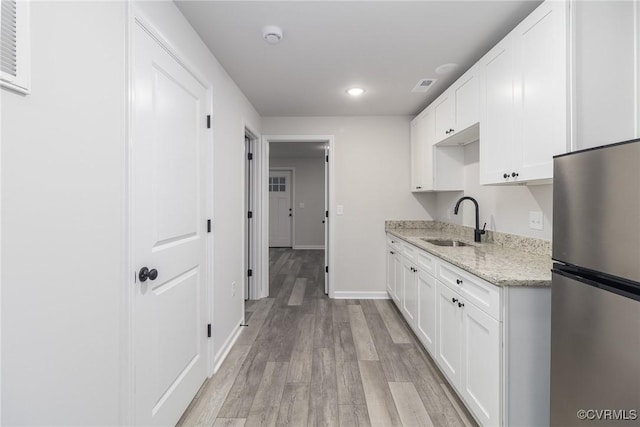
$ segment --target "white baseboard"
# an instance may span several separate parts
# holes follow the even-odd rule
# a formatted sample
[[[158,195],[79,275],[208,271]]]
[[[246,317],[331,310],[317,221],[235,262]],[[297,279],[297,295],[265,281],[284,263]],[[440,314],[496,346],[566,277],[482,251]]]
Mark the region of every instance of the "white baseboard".
[[[333,298],[338,299],[390,299],[389,295],[387,291],[366,292],[352,291],[335,291],[333,294]]]
[[[243,321],[238,321],[238,325],[236,329],[227,339],[221,348],[215,356],[214,359],[213,373],[216,373],[227,356],[240,335],[242,331],[242,327],[240,325]]]
[[[294,245],[293,248],[295,250],[324,250],[326,246],[322,245]]]

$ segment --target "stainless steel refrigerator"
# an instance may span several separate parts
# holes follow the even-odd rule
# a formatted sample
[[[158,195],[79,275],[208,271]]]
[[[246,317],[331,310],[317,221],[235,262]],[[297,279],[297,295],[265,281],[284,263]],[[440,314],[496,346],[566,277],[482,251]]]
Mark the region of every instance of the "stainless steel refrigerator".
[[[551,389],[550,415],[552,426],[561,427],[575,426],[640,425],[640,139],[561,155],[554,158],[553,210],[553,258],[555,262],[552,273]]]

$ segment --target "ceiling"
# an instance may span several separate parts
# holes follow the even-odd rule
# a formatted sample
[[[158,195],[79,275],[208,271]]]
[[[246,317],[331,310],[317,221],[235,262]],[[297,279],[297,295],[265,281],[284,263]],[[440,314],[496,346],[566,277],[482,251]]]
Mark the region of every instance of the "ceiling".
[[[269,145],[269,154],[270,158],[320,158],[324,157],[324,149],[326,145],[325,143],[315,142],[271,142]]]
[[[225,69],[262,116],[414,115],[421,111],[538,5],[540,0],[459,1],[205,1],[176,1],[177,5]],[[262,40],[262,28],[267,25],[276,25],[282,27],[284,36],[279,44],[271,45]],[[425,93],[411,93],[420,78],[438,78],[437,82]],[[460,64],[456,70],[445,75],[436,75],[435,68],[446,63]],[[346,95],[345,90],[353,86],[362,86],[367,92],[357,99]]]

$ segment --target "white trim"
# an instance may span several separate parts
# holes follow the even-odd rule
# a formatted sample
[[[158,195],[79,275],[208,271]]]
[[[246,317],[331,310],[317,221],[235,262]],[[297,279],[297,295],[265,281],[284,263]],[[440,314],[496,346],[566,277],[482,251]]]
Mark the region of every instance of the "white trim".
[[[291,246],[294,250],[295,242],[295,223],[296,215],[294,215],[295,208],[296,204],[295,197],[295,167],[286,166],[280,167],[273,167],[269,166],[269,172],[274,171],[288,171],[291,173],[290,192],[290,210],[291,214],[290,229],[290,240]]]
[[[261,222],[262,226],[262,240],[260,248],[262,263],[257,273],[261,281],[261,293],[257,298],[267,297],[269,289],[268,232],[269,221],[268,216],[269,196],[268,192],[269,160],[269,142],[320,142],[328,144],[330,153],[329,158],[329,216],[328,220],[329,234],[329,244],[326,248],[329,258],[328,293],[330,298],[334,298],[334,289],[336,288],[335,277],[335,225],[336,217],[334,209],[335,203],[335,159],[336,155],[334,135],[262,135],[259,160],[263,169],[260,177],[259,188],[262,193],[260,210],[262,214]]]
[[[324,250],[326,246],[322,245],[294,245],[292,249],[297,250]]]
[[[387,291],[361,292],[363,291],[334,291],[332,298],[339,299],[391,299]]]
[[[134,65],[133,55],[134,49],[134,33],[135,23],[133,3],[127,2],[126,8],[125,41],[126,102],[125,107],[125,138],[123,154],[123,176],[122,199],[123,208],[122,235],[122,251],[121,255],[122,269],[121,292],[120,337],[121,342],[120,359],[119,425],[133,425],[135,421],[135,377],[133,351],[133,326],[132,317],[134,289],[132,285],[132,275],[134,275],[131,224],[132,212],[131,193],[130,189],[132,184],[131,158],[134,99],[133,69]]]
[[[221,365],[224,361],[233,347],[240,335],[242,331],[242,327],[237,325],[236,331],[229,335],[229,336],[218,352],[213,359],[213,371],[212,375],[216,373],[219,369]],[[239,321],[238,324],[243,323],[243,321]],[[244,310],[243,312],[243,320],[244,318]]]
[[[241,277],[247,278],[247,272],[250,267],[256,272],[261,264],[261,252],[258,250],[261,236],[261,225],[259,212],[258,208],[259,204],[259,192],[257,191],[259,179],[259,172],[258,151],[260,138],[258,133],[254,130],[257,128],[244,119],[241,120],[243,153],[242,156],[242,168],[244,171],[242,178],[241,191],[246,197],[247,187],[246,177],[247,173],[247,155],[245,138],[248,134],[253,150],[254,160],[251,177],[252,193],[251,192],[253,215],[252,229],[253,245],[250,249],[246,247],[248,240],[246,222],[247,220],[246,215],[248,211],[247,198],[243,197],[243,209],[241,215],[243,223],[242,226],[243,231],[242,250],[242,267]],[[246,289],[246,281],[243,285],[242,313],[244,313],[244,298],[251,299],[255,299],[255,295],[260,295],[260,289],[259,282],[255,274],[250,282],[249,296],[245,295]],[[247,254],[250,250],[251,265],[247,265]]]
[[[123,248],[122,252],[123,272],[123,287],[121,301],[122,306],[120,324],[121,338],[120,367],[120,407],[119,416],[121,425],[135,425],[135,367],[133,335],[134,329],[132,318],[136,266],[134,264],[134,258],[132,236],[132,191],[133,175],[131,158],[133,145],[132,136],[134,101],[134,33],[137,24],[146,32],[169,54],[206,89],[208,110],[207,114],[213,114],[213,91],[212,86],[195,67],[180,54],[178,50],[161,31],[156,28],[151,19],[132,2],[127,2],[126,11],[125,42],[126,70],[126,90],[127,96],[125,126],[126,131],[124,157],[123,212]],[[213,324],[213,239],[209,238],[205,246],[204,284],[205,288],[206,309],[205,318]],[[207,170],[203,172],[207,185],[207,198],[204,202],[208,208],[213,222],[213,148],[213,127],[207,136],[209,152],[204,155],[210,156]],[[207,368],[209,376],[213,375],[214,363],[212,356],[214,348],[214,336],[207,345]]]
[[[212,232],[215,221],[214,215],[215,209],[215,199],[214,195],[215,191],[214,172],[215,159],[214,148],[213,103],[213,88],[208,84],[206,93],[207,101],[207,115],[211,115],[211,129],[204,129],[207,133],[206,137],[208,141],[207,146],[206,160],[207,167],[203,174],[206,181],[205,192],[205,216],[204,220],[210,219],[212,223]],[[208,324],[214,325],[214,312],[215,308],[214,301],[215,292],[214,283],[215,254],[214,233],[205,233],[205,259],[206,264],[204,268],[205,274],[205,288],[206,308],[207,312],[205,315]],[[212,329],[212,333],[207,343],[207,373],[210,378],[214,372],[214,365],[212,355],[215,350],[215,335]]]

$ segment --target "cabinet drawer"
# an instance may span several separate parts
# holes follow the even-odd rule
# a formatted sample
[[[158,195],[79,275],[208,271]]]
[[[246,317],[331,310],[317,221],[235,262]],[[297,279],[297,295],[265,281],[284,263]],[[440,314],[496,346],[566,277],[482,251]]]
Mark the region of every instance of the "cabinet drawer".
[[[423,271],[435,277],[435,260],[433,256],[422,250],[417,250],[417,256],[416,263],[418,268]]]
[[[419,251],[419,249],[410,244],[402,242],[402,254],[408,259],[414,262],[418,261],[417,260],[417,254]]]
[[[399,253],[401,252],[401,244],[400,239],[396,237],[389,234],[387,234],[387,245],[391,247],[395,251]]]
[[[438,279],[451,288],[459,292],[461,296],[495,319],[501,320],[500,309],[500,288],[464,271],[463,270],[444,261],[438,261],[437,275]]]

